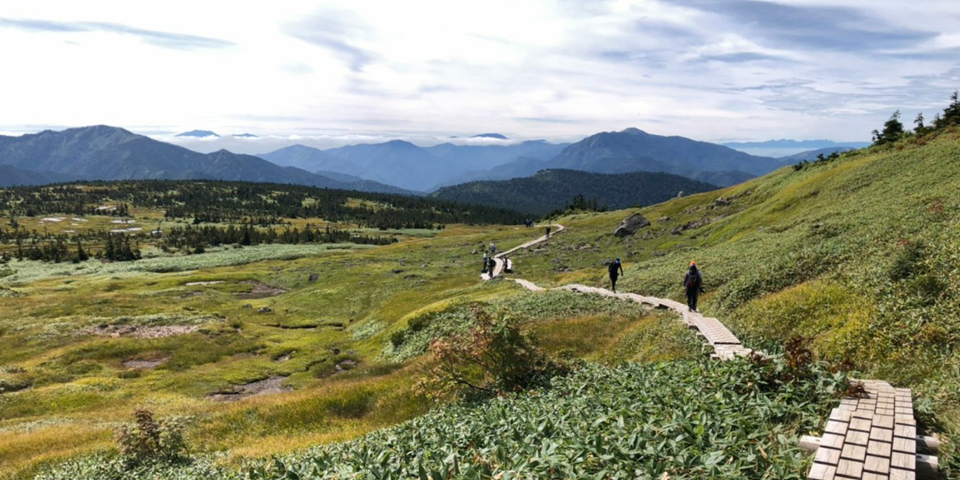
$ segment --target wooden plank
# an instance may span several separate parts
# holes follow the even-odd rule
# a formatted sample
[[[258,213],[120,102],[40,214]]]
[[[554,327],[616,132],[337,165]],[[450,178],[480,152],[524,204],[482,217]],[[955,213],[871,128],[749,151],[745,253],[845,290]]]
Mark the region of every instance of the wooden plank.
[[[841,460],[838,465],[836,472],[838,476],[843,476],[855,478],[861,478],[863,471],[863,463],[861,462],[846,460]]]
[[[810,480],[834,480],[836,472],[836,467],[834,466],[814,463],[807,477]]]
[[[840,458],[862,462],[864,462],[866,457],[866,447],[852,444],[845,444],[839,456]],[[829,463],[828,461],[823,463]]]
[[[815,462],[827,465],[832,465],[836,466],[839,462],[841,458],[841,451],[836,449],[822,447],[817,450],[814,460]]]
[[[890,443],[871,441],[867,447],[867,453],[870,455],[885,457],[889,458],[892,454],[892,446]]]
[[[890,468],[890,459],[886,457],[867,455],[864,464],[864,470],[870,472],[888,475]]]

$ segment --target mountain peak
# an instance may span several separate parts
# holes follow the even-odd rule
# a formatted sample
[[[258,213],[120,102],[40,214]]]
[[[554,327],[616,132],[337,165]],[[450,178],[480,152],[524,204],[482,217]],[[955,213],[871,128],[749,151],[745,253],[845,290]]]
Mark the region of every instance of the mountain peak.
[[[483,134],[478,134],[471,137],[472,138],[488,138],[504,140],[508,140],[509,139],[505,136],[501,134],[497,133],[481,133]]]
[[[192,131],[185,132],[175,135],[177,137],[192,137],[199,138],[210,137],[214,137],[219,138],[220,136],[214,132],[207,130],[190,130]]]
[[[639,129],[634,127],[630,127],[625,129],[619,133],[634,135],[648,135],[647,133]]]

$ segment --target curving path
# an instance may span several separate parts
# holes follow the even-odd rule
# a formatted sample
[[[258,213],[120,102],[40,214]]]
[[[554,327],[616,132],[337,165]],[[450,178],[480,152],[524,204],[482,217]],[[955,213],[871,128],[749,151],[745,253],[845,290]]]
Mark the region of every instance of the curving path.
[[[842,399],[840,407],[833,409],[821,437],[803,436],[799,446],[816,456],[807,478],[811,480],[857,479],[870,480],[938,479],[938,457],[917,453],[918,447],[935,454],[939,445],[935,437],[917,436],[910,389],[895,389],[885,382],[872,380],[860,380],[866,393],[856,398],[850,397]],[[687,306],[673,300],[628,293],[615,293],[607,289],[575,284],[569,284],[555,289],[600,295],[671,310],[677,313],[688,327],[697,331],[714,350],[711,357],[721,360],[732,360],[740,356],[767,355],[744,347],[737,337],[716,318],[703,316],[698,312],[691,312]],[[549,237],[545,235],[496,255],[493,275],[482,274],[483,281],[500,277],[504,268],[503,258],[512,253],[547,241]],[[527,280],[516,278],[509,278],[530,291],[546,290]],[[566,229],[561,225],[551,225],[556,235]]]

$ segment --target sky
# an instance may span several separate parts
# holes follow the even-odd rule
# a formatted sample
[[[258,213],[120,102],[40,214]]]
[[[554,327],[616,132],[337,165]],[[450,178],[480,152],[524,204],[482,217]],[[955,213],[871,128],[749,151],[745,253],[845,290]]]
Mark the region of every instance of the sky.
[[[322,147],[402,138],[424,146],[442,142],[497,142],[468,138],[477,133],[498,132],[517,140],[575,141],[593,133],[635,127],[658,135],[678,135],[705,141],[757,141],[782,138],[864,141],[898,108],[908,124],[921,111],[930,119],[960,86],[960,6],[957,0],[791,0],[776,2],[739,0],[537,1],[382,0],[250,2],[204,1],[32,1],[0,4],[0,134],[17,134],[98,124],[112,125],[202,151],[224,148],[246,153],[262,153],[296,142]],[[186,139],[172,134],[194,129],[212,130],[224,136],[218,139]],[[229,134],[254,133],[258,138],[229,138]]]

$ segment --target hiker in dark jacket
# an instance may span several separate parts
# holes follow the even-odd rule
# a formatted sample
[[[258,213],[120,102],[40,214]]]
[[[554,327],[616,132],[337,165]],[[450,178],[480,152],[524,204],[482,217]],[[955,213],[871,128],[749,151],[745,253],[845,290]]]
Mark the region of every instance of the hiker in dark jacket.
[[[691,312],[697,312],[697,304],[699,293],[705,293],[703,286],[702,276],[695,262],[691,262],[689,269],[685,276],[683,283],[686,290],[687,302],[689,308]]]
[[[551,227],[549,226],[547,226],[545,230],[547,239],[548,238],[550,238],[551,231]]]
[[[616,293],[616,283],[620,275],[623,274],[623,270],[621,262],[619,258],[609,264],[608,269],[613,292]]]
[[[494,276],[496,264],[495,257],[491,256],[489,259],[488,268],[490,278],[493,278]]]

